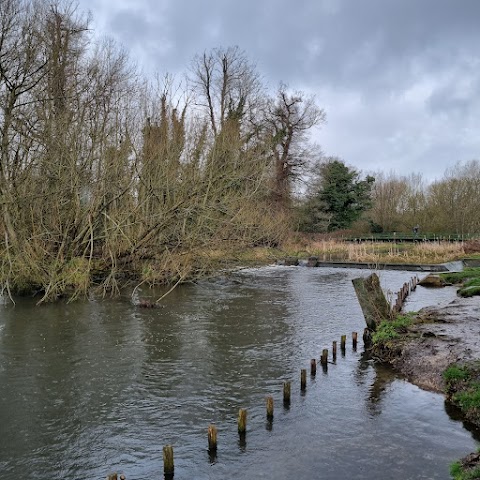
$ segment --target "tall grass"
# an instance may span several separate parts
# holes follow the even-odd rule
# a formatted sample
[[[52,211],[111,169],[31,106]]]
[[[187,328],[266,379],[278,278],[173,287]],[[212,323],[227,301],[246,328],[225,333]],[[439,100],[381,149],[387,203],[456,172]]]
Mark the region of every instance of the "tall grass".
[[[463,243],[442,242],[406,243],[366,242],[358,243],[344,242],[340,240],[325,240],[317,241],[313,240],[309,243],[305,241],[301,242],[290,242],[284,245],[284,249],[288,254],[302,256],[316,256],[324,260],[333,260],[359,262],[382,263],[441,263],[458,259],[464,255]]]

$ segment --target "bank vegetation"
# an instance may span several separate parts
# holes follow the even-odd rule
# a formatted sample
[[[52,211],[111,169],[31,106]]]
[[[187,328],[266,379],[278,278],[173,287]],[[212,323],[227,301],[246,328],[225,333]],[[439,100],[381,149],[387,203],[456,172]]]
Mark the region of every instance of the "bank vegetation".
[[[95,41],[90,28],[90,18],[77,10],[73,3],[18,0],[1,0],[0,15],[0,283],[5,293],[39,293],[42,302],[67,294],[75,296],[86,294],[93,284],[113,295],[127,282],[178,282],[209,269],[210,252],[237,250],[248,247],[278,245],[288,233],[292,183],[308,156],[308,131],[325,120],[325,114],[312,97],[281,84],[274,94],[267,92],[254,65],[239,48],[217,48],[194,57],[180,83],[168,75],[155,82],[146,81],[136,71],[125,52],[109,40]]]

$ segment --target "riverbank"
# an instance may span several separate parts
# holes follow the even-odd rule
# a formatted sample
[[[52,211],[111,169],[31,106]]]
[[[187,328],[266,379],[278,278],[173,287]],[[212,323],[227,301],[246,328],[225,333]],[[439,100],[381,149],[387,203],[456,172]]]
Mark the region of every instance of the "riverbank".
[[[480,269],[474,268],[455,274],[438,275],[440,282],[451,279],[462,280],[457,293],[458,297],[446,305],[426,307],[417,313],[381,323],[373,337],[372,355],[379,361],[390,364],[412,383],[424,389],[444,394],[448,402],[458,407],[466,421],[480,429],[480,336],[478,335],[480,326],[480,313],[478,291]],[[455,480],[480,479],[480,455],[472,453],[451,465],[451,473]],[[384,329],[389,324],[391,329]]]
[[[480,325],[479,297],[464,298],[460,297],[445,306],[433,306],[422,309],[412,320],[411,324],[404,330],[399,337],[374,346],[373,351],[374,356],[380,361],[389,363],[400,372],[411,382],[424,389],[446,394],[446,383],[443,375],[445,371],[451,364],[468,362],[480,358],[480,338],[478,334]]]
[[[437,275],[429,275],[419,283],[419,288],[436,288],[440,286],[454,283],[457,288],[457,297],[447,305],[433,306],[424,308],[401,324],[401,329],[397,329],[392,336],[374,335],[372,352],[379,360],[388,362],[403,374],[412,382],[423,388],[445,393],[447,388],[444,372],[452,364],[463,364],[480,359],[480,339],[478,335],[480,320],[479,298],[480,268],[467,268],[461,272],[442,273]],[[391,324],[390,319],[382,323]],[[381,323],[376,331],[381,331]]]
[[[117,296],[123,288],[139,285],[175,285],[213,276],[221,272],[245,266],[260,266],[274,263],[287,257],[306,259],[313,256],[320,262],[348,262],[347,266],[359,268],[362,263],[373,270],[384,264],[397,266],[411,264],[439,264],[462,258],[465,254],[465,244],[445,242],[410,244],[371,242],[354,244],[337,239],[321,239],[291,234],[289,238],[281,243],[267,246],[253,245],[243,242],[227,241],[197,248],[182,246],[170,249],[161,249],[136,256],[129,256],[113,262],[93,252],[91,257],[76,257],[51,263],[45,258],[43,268],[34,268],[35,262],[26,255],[21,264],[12,265],[8,271],[0,272],[0,283],[4,291],[13,296],[24,295],[37,297],[39,303],[46,303],[67,297],[71,300],[80,297],[85,297],[96,291],[105,296]],[[4,258],[4,265],[10,265],[5,253],[0,252],[0,258]]]

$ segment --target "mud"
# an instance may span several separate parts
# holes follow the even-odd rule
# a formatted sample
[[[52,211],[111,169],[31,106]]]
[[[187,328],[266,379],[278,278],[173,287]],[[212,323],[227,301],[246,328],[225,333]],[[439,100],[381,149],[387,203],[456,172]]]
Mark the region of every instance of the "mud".
[[[446,306],[428,307],[419,311],[417,319],[422,323],[417,323],[408,330],[414,335],[404,339],[399,354],[391,362],[394,367],[406,376],[408,380],[422,388],[443,393],[445,386],[442,375],[445,369],[451,364],[480,358],[480,297],[465,298],[458,297]]]

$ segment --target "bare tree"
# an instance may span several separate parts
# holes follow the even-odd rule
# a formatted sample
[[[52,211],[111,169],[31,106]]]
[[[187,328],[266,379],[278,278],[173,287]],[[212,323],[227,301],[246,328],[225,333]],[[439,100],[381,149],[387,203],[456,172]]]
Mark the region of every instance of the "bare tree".
[[[47,62],[43,54],[40,39],[41,26],[36,18],[40,11],[39,6],[16,0],[5,0],[0,3],[0,189],[5,240],[9,247],[18,240],[13,218],[15,214],[16,204],[14,191],[17,179],[21,171],[25,167],[26,155],[29,145],[20,141],[20,135],[31,127],[26,112],[27,107],[32,104],[32,92],[45,76],[47,71]]]
[[[275,97],[271,99],[267,107],[266,121],[271,137],[271,149],[273,158],[274,172],[273,201],[281,208],[287,207],[290,203],[292,182],[301,172],[308,158],[308,135],[311,128],[325,122],[326,116],[324,110],[317,106],[314,95],[309,96],[299,91],[290,93],[286,85],[281,84]]]
[[[236,47],[218,48],[194,57],[190,69],[190,81],[195,94],[197,106],[206,109],[211,128],[215,136],[220,132],[228,118],[235,117],[239,119],[249,115],[253,109],[258,108],[258,98],[261,92],[261,84],[255,65],[249,61],[245,53]]]

